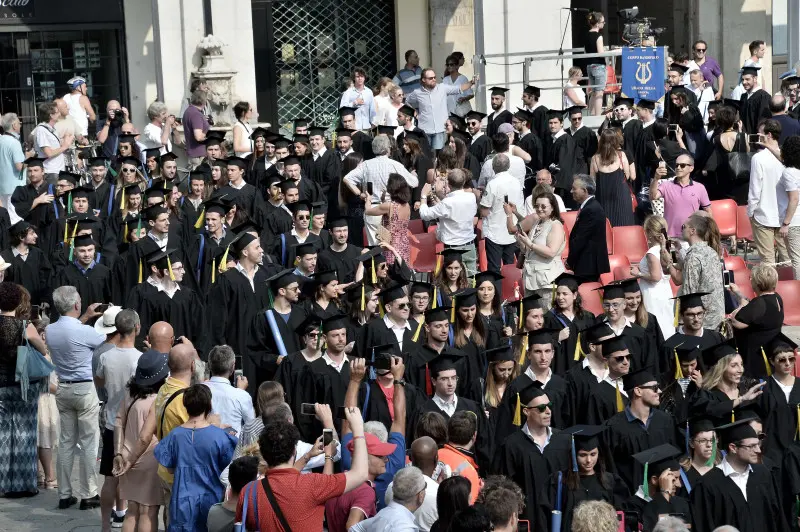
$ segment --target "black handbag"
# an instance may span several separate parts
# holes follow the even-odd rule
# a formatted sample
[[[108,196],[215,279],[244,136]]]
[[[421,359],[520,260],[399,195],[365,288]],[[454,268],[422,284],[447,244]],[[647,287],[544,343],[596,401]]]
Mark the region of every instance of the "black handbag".
[[[750,167],[753,153],[746,151],[738,151],[742,133],[738,133],[735,145],[734,146],[734,151],[729,152],[727,156],[732,179],[734,183],[740,183],[749,182],[750,176]]]

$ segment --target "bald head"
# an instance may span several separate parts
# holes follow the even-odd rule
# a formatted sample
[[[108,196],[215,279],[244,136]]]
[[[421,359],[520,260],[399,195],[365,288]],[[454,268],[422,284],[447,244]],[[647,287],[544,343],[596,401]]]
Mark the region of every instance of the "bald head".
[[[162,353],[168,353],[173,344],[174,338],[174,331],[172,327],[168,322],[160,321],[153,324],[148,331],[148,341],[152,349]]]
[[[784,114],[786,107],[786,99],[782,94],[778,93],[772,97],[769,104],[769,108],[770,112],[774,115],[779,114]]]
[[[197,352],[191,345],[185,344],[177,344],[169,350],[168,364],[171,374],[191,372],[193,363],[197,357]]]
[[[412,464],[421,469],[425,475],[430,476],[435,468],[438,458],[438,448],[434,439],[428,436],[423,436],[413,441],[411,448],[410,456]]]
[[[56,98],[54,101],[60,113],[62,118],[64,118],[69,114],[69,110],[66,102],[61,98]]]

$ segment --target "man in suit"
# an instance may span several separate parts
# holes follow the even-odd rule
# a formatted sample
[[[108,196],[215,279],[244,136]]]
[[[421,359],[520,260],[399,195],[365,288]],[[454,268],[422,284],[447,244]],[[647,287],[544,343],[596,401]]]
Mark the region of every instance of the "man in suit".
[[[595,198],[596,182],[590,175],[578,174],[574,178],[571,190],[572,197],[579,206],[580,211],[569,237],[569,254],[565,264],[566,268],[573,271],[575,276],[582,282],[595,282],[599,280],[599,275],[610,271],[606,240],[606,216],[602,207]]]

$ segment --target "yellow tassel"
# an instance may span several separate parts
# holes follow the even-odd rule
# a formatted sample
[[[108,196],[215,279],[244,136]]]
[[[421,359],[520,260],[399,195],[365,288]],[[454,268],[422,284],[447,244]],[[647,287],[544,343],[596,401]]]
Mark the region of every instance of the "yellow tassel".
[[[766,374],[768,377],[772,376],[772,370],[767,357],[764,350],[763,345],[761,348],[761,352],[764,363],[765,364]]]
[[[125,189],[123,185],[121,196],[121,209],[124,210],[126,209],[125,194]]]
[[[142,259],[139,260],[138,279],[138,283],[142,283],[143,279],[143,264]]]
[[[431,309],[433,309],[437,308],[437,288],[434,284],[433,291],[433,300],[431,305]]]
[[[441,264],[442,258],[441,256],[437,256],[435,266],[434,272],[434,276],[438,275],[441,269]]]
[[[361,305],[360,307],[362,312],[365,311],[366,302],[365,297],[365,287],[362,281],[361,292]]]
[[[676,300],[675,304],[674,317],[674,326],[676,329],[679,325],[679,317],[680,307],[679,300]]]
[[[197,229],[201,228],[203,224],[204,218],[204,209],[202,209],[199,216],[194,225],[194,228]]]
[[[71,239],[73,241],[77,233],[78,227],[78,222],[76,219],[75,225],[72,232]]]
[[[230,243],[226,248],[225,252],[224,252],[219,265],[219,269],[221,273],[227,271],[227,260],[229,252],[230,247]]]
[[[473,289],[476,288],[476,281],[474,277],[471,280],[471,286]]]
[[[450,317],[450,321],[451,323],[455,323],[455,314],[456,302],[456,298],[454,295],[452,298],[452,304]]]
[[[581,333],[578,333],[577,337],[576,346],[574,354],[574,361],[579,361],[583,353],[581,345]]]
[[[624,412],[624,403],[621,392],[619,384],[619,378],[616,381],[616,409],[617,413]]]
[[[522,426],[521,411],[521,402],[520,398],[519,393],[517,393],[515,411],[512,423],[517,426]]]
[[[681,379],[685,378],[684,377],[676,349],[673,349],[675,361],[676,366],[675,377],[676,380]]]
[[[65,220],[64,238],[63,239],[64,244],[66,244],[68,240],[68,230],[69,220]]]
[[[213,285],[215,283],[216,271],[217,265],[216,260],[212,260],[211,279]]]
[[[735,414],[733,409],[731,412],[731,423],[735,423]]]
[[[169,271],[170,280],[174,282],[175,281],[175,277],[173,271],[170,258],[167,255],[168,267],[168,273]]]
[[[519,320],[518,329],[522,329],[523,327],[524,322],[523,309],[523,303],[522,299],[520,299],[519,304],[519,313],[518,311],[519,316]]]
[[[528,346],[528,340],[527,335],[523,337],[523,341],[520,348],[520,357],[518,363],[521,368],[524,364],[526,359],[527,350]]]
[[[371,281],[373,285],[377,284],[377,279],[375,265],[374,257],[372,258],[371,259]]]
[[[412,339],[413,342],[417,342],[424,323],[424,315],[419,317],[420,320],[415,332],[415,333]]]

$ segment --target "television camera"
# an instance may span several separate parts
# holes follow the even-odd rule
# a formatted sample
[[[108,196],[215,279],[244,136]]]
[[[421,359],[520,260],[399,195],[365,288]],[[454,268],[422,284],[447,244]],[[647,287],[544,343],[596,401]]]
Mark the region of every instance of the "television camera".
[[[651,37],[659,37],[666,29],[662,27],[652,27],[651,22],[656,19],[653,17],[638,17],[639,11],[637,6],[620,10],[616,13],[623,20],[622,40],[627,46],[641,46],[645,40]]]

